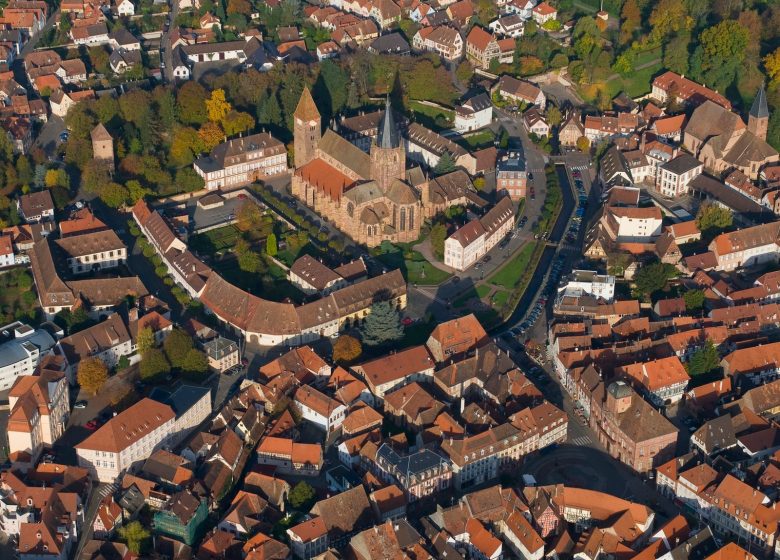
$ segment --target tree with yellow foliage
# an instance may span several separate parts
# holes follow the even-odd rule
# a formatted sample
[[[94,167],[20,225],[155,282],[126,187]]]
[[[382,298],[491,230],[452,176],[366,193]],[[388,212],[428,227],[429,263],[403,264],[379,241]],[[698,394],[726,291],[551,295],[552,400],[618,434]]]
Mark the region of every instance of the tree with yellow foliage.
[[[772,85],[777,85],[780,81],[780,47],[775,50],[764,57],[763,61],[769,78]]]
[[[86,391],[95,395],[101,390],[108,378],[108,371],[107,367],[103,361],[96,357],[90,357],[80,361],[77,372],[77,379],[80,386]]]
[[[231,112],[232,108],[231,104],[226,99],[224,89],[215,89],[209,98],[205,102],[208,120],[212,122],[218,123],[222,121],[227,114]]]

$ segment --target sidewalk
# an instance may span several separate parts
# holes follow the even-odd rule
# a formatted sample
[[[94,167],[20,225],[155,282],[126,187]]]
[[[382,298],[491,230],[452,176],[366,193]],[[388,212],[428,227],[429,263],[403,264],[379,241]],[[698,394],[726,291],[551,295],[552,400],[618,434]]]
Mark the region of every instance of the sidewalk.
[[[415,250],[421,253],[426,260],[433,266],[438,269],[451,274],[456,274],[458,271],[442,263],[434,256],[432,247],[430,242],[430,238],[426,237],[424,241],[412,247]]]

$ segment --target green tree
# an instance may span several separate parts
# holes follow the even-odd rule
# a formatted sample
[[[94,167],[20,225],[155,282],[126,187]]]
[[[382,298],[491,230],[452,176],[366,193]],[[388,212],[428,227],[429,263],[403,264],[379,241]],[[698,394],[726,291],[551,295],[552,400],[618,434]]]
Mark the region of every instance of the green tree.
[[[262,268],[262,261],[260,255],[254,251],[249,250],[238,253],[238,259],[239,267],[242,271],[252,273],[259,272]]]
[[[176,98],[177,113],[184,124],[199,125],[206,122],[207,116],[205,102],[207,95],[206,89],[196,81],[187,81],[179,88]]]
[[[221,123],[225,133],[225,135],[230,136],[246,132],[254,128],[255,124],[254,118],[248,113],[237,111],[231,111],[222,119]]]
[[[347,335],[340,335],[332,345],[332,357],[333,361],[339,364],[350,364],[359,358],[362,353],[362,346],[359,340],[354,337]]]
[[[277,239],[275,234],[272,231],[268,236],[266,240],[266,253],[268,256],[275,257],[278,251]]]
[[[114,182],[110,182],[102,188],[99,194],[100,199],[110,208],[119,208],[126,202],[129,196],[128,190],[123,186]]]
[[[686,292],[683,296],[686,306],[686,310],[690,312],[698,311],[702,309],[705,301],[705,293],[701,290],[697,289],[693,289]]]
[[[696,220],[696,224],[698,228],[709,236],[713,236],[727,228],[731,227],[733,219],[732,213],[728,210],[715,204],[702,204],[697,214]]]
[[[714,343],[708,339],[703,347],[692,353],[686,365],[689,375],[694,377],[707,374],[720,367],[720,357],[717,349]]]
[[[268,94],[266,99],[260,101],[257,110],[257,114],[258,122],[266,125],[281,126],[284,122],[282,111],[276,91],[273,91]]]
[[[314,500],[316,497],[316,493],[313,487],[305,481],[301,481],[292,488],[288,495],[288,499],[293,508],[298,509],[308,509],[307,506],[313,505]]]
[[[155,347],[155,337],[154,333],[150,327],[144,327],[138,332],[137,341],[137,348],[138,354],[143,354]]]
[[[140,377],[145,380],[155,378],[169,372],[171,367],[163,351],[157,348],[153,348],[144,353],[141,357],[139,368]]]
[[[203,189],[205,185],[203,178],[196,173],[191,167],[179,169],[176,173],[175,182],[183,192],[194,192]]]
[[[350,82],[349,75],[337,64],[331,60],[325,60],[320,63],[320,73],[318,82],[314,92],[315,96],[319,99],[329,100],[329,107],[326,107],[326,115],[331,116],[336,115],[341,112],[346,105],[347,101],[348,87]]]
[[[208,369],[208,359],[205,353],[195,348],[191,348],[186,354],[182,363],[181,369],[187,372],[196,373],[205,373]]]
[[[681,33],[674,37],[664,45],[663,58],[663,65],[672,71],[683,75],[687,73],[689,69],[689,52],[690,36],[686,33]]]
[[[674,278],[678,273],[677,269],[672,265],[667,263],[653,263],[642,267],[636,275],[634,279],[638,294],[644,297],[648,297],[659,290],[663,289],[666,285],[669,279]]]
[[[703,30],[699,36],[700,45],[697,49],[697,57],[701,60],[698,78],[714,89],[723,91],[734,82],[737,72],[745,58],[749,39],[749,31],[735,20],[726,20]]]
[[[547,122],[550,127],[557,127],[562,121],[562,114],[560,110],[554,105],[550,104],[547,110],[546,115]]]
[[[175,328],[168,334],[163,343],[164,350],[167,357],[173,367],[182,368],[188,353],[194,346],[193,340],[186,332],[179,328]]]
[[[119,535],[121,539],[125,541],[131,553],[138,555],[146,552],[150,543],[151,535],[150,531],[145,528],[139,521],[133,521],[119,528]]]
[[[378,346],[392,342],[403,338],[403,328],[401,324],[399,312],[390,301],[378,301],[371,306],[371,312],[365,319],[361,330],[363,343],[368,346]]]
[[[448,152],[444,152],[437,163],[433,170],[435,175],[443,175],[451,172],[455,170],[456,166],[455,162],[452,155]]]
[[[437,223],[432,226],[430,233],[430,240],[433,252],[437,259],[442,261],[444,257],[444,247],[447,236],[447,229],[445,225],[441,223]]]

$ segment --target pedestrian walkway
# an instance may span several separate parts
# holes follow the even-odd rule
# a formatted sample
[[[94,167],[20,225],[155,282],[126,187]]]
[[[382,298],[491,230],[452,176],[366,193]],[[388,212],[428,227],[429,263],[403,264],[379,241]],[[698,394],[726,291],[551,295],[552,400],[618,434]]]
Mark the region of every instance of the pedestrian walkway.
[[[571,440],[571,444],[572,443],[579,446],[590,446],[592,443],[592,439],[588,436],[581,436]]]

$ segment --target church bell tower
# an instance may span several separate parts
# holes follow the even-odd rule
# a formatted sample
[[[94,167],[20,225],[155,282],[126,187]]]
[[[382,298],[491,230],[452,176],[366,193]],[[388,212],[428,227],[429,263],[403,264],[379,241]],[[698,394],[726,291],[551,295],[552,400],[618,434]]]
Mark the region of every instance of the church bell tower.
[[[301,97],[294,113],[294,164],[296,169],[301,167],[315,158],[317,146],[321,136],[321,118],[308,87],[304,87]]]
[[[380,125],[376,142],[372,144],[370,151],[371,177],[378,185],[385,193],[395,179],[404,179],[406,167],[405,158],[405,149],[401,140],[399,131],[395,120],[388,96],[386,103],[385,112]]]

